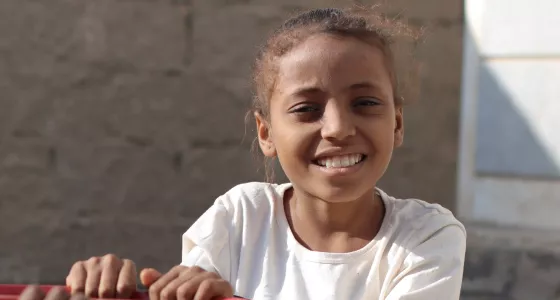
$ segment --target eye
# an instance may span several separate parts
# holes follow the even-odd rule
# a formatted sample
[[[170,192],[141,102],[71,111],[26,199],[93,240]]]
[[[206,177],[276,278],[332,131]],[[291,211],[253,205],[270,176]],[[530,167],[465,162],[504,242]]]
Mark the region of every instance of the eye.
[[[356,99],[353,104],[355,106],[374,106],[381,105],[381,101],[379,99],[372,97],[362,97],[357,99]]]
[[[320,104],[308,103],[301,103],[296,105],[289,110],[288,113],[293,115],[293,116],[297,122],[304,122],[302,123],[314,122],[320,119],[322,115],[323,108]]]
[[[293,113],[301,114],[306,113],[318,112],[320,109],[318,106],[314,105],[305,104],[301,104],[294,107],[288,112]]]

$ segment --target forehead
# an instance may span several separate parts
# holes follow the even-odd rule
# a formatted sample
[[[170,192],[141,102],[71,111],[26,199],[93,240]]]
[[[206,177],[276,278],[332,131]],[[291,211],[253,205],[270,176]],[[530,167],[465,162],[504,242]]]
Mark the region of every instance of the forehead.
[[[392,90],[391,77],[387,67],[384,54],[378,47],[371,45],[352,37],[345,37],[320,34],[309,38],[278,60],[278,75],[275,89],[282,93],[289,93],[291,89],[296,89],[303,85],[309,85],[330,90],[342,89],[357,83],[369,82],[381,89]]]

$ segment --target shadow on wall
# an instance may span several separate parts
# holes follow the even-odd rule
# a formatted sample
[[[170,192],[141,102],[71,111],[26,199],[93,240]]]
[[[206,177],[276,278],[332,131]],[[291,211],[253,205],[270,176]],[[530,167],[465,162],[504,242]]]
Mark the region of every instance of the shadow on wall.
[[[476,151],[476,170],[478,174],[484,175],[551,178],[560,178],[560,169],[555,162],[529,124],[527,120],[515,105],[514,101],[511,96],[488,67],[482,63],[479,78],[478,109]]]
[[[515,76],[524,80],[535,80],[524,68],[515,70],[524,74],[503,72],[498,77],[492,68],[481,62],[478,77],[475,168],[478,175],[502,177],[549,178],[560,178],[560,168],[524,115],[515,104],[515,100],[499,77]],[[522,250],[506,245],[495,248],[483,246],[469,245],[466,254],[461,300],[490,299],[503,300],[526,299],[557,299],[560,294],[559,278],[560,274],[560,257],[548,251]],[[536,93],[534,99],[522,99],[539,105],[536,97],[543,96]],[[530,88],[536,86],[527,82],[527,86],[513,85],[517,88]],[[494,67],[504,62],[500,60]],[[473,41],[474,37],[465,37]]]

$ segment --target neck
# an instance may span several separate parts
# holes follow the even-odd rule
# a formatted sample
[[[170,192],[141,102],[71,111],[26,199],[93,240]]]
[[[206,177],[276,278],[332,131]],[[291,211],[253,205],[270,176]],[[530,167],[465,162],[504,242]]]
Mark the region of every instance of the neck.
[[[376,194],[374,189],[369,190],[361,197],[344,202],[332,203],[301,192],[295,188],[289,190],[286,199],[286,213],[293,231],[302,244],[311,249],[329,252],[347,252],[360,248],[375,237],[378,231],[384,215],[384,207],[381,199]],[[327,251],[333,249],[332,244],[337,244],[334,248],[340,251]],[[346,247],[340,245],[353,245]]]

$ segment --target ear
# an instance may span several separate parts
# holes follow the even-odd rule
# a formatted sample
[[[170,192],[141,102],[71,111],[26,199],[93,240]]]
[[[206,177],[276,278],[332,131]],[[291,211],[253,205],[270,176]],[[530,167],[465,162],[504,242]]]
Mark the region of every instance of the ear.
[[[270,126],[263,116],[257,112],[254,113],[256,122],[257,132],[257,136],[259,141],[259,145],[261,150],[266,157],[276,157],[277,153],[274,144],[272,140]]]
[[[396,107],[395,116],[396,120],[394,134],[394,148],[396,148],[402,145],[404,138],[404,127],[403,110],[402,106],[398,106]]]

